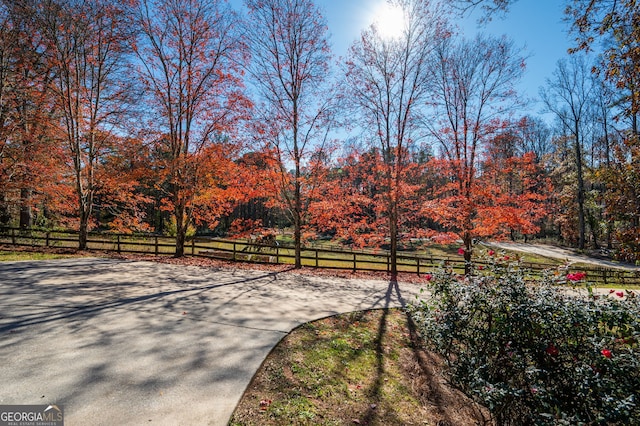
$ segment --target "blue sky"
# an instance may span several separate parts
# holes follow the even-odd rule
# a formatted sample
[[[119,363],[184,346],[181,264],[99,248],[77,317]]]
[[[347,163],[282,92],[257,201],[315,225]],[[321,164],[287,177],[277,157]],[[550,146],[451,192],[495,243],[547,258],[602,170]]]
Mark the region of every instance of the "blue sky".
[[[563,21],[564,1],[554,0],[517,0],[505,17],[497,17],[482,27],[478,27],[477,21],[478,13],[465,19],[459,19],[453,22],[458,25],[465,36],[473,36],[477,30],[488,34],[501,35],[505,34],[513,39],[517,46],[525,47],[527,57],[527,71],[518,87],[520,94],[528,98],[538,98],[539,87],[545,84],[545,79],[550,77],[559,59],[567,55],[567,50],[571,45],[571,37],[568,33],[568,24]],[[372,21],[376,11],[385,0],[315,0],[327,19],[334,53],[338,57],[345,55],[349,46]],[[542,105],[533,103],[530,108],[532,114],[542,110]],[[242,0],[230,0],[232,5],[239,10]]]
[[[568,26],[563,20],[564,1],[554,0],[518,0],[504,17],[498,17],[480,28],[477,22],[478,14],[454,22],[465,36],[473,36],[477,30],[488,34],[501,35],[505,34],[513,39],[517,46],[525,47],[528,58],[526,73],[518,87],[521,94],[528,98],[537,98],[539,87],[545,84],[545,79],[550,77],[559,59],[566,56],[571,43]],[[332,42],[336,56],[344,55],[352,41],[359,36],[361,30],[370,24],[375,10],[385,0],[316,0],[316,4],[324,10],[332,37]],[[532,112],[537,112],[542,109],[542,105],[533,104],[531,108]]]

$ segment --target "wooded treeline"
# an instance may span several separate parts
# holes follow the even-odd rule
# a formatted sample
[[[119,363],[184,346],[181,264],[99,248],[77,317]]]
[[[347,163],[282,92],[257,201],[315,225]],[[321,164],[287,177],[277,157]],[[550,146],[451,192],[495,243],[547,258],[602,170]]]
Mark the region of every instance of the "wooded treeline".
[[[383,35],[375,25],[365,29],[340,63],[332,55],[326,21],[312,0],[245,0],[245,15],[220,0],[0,0],[0,224],[78,228],[82,248],[89,229],[175,234],[180,255],[189,232],[241,235],[291,227],[298,252],[305,240],[322,234],[353,246],[388,247],[394,259],[397,249],[414,237],[435,242],[461,240],[468,260],[476,238],[552,237],[579,248],[610,247],[625,261],[640,259],[640,149],[638,122],[640,67],[640,14],[631,1],[568,2],[567,22],[576,38],[576,49],[559,63],[540,94],[555,122],[521,113],[524,105],[514,88],[525,69],[524,53],[507,38],[483,35],[469,39],[453,31],[454,10],[430,0],[389,0],[404,12],[404,27],[396,36]],[[582,52],[597,45],[604,53],[597,57]]]

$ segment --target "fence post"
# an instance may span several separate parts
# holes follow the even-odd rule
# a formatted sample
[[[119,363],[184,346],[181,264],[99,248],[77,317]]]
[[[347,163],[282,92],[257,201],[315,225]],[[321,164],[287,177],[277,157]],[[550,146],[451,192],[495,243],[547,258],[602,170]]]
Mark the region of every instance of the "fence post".
[[[419,278],[420,276],[420,258],[418,257],[416,257],[417,263],[417,274]]]
[[[236,242],[233,242],[233,259],[235,262],[236,258]]]
[[[280,264],[279,253],[279,246],[276,246],[276,263],[279,264]]]
[[[14,245],[16,244],[15,233],[15,228],[11,228],[11,232],[12,244]]]
[[[195,236],[192,240],[191,248],[192,254],[191,252],[192,256],[195,254]]]
[[[49,247],[49,243],[50,233],[48,230],[46,233],[45,246],[48,247]]]
[[[315,267],[317,268],[319,267],[318,256],[318,250],[316,247],[315,252]]]
[[[355,274],[356,270],[356,256],[357,256],[355,252],[353,254],[353,271]]]
[[[121,253],[120,239],[120,235],[118,233],[117,236],[117,252],[120,253]]]
[[[158,235],[154,236],[154,252],[156,256],[159,254],[159,246]]]

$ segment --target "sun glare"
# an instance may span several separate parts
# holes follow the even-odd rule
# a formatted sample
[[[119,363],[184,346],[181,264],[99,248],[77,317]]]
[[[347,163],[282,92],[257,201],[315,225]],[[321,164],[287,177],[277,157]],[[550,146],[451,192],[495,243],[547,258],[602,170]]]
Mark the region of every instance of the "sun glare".
[[[400,7],[391,5],[384,1],[377,9],[374,16],[373,24],[382,37],[387,38],[394,38],[398,37],[402,34],[405,24],[405,20],[403,11]]]

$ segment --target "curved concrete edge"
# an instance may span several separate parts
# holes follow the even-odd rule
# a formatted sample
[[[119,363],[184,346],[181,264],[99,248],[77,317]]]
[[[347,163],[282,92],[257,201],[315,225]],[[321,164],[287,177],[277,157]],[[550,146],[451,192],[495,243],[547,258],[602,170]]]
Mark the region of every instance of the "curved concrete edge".
[[[0,357],[8,362],[0,363],[0,374],[5,385],[0,390],[0,404],[33,404],[56,403],[64,406],[67,425],[155,424],[168,425],[226,425],[253,376],[270,352],[285,335],[302,324],[339,313],[402,306],[419,294],[419,285],[371,280],[354,280],[262,271],[226,270],[99,258],[80,258],[49,261],[0,263]]]

